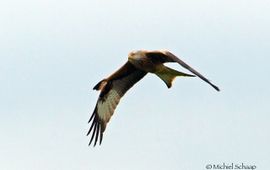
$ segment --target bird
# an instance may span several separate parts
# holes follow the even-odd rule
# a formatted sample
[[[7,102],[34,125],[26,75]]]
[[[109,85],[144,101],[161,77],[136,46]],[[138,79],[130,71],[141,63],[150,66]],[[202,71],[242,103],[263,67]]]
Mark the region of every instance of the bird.
[[[89,144],[90,146],[92,142],[95,147],[99,139],[99,145],[101,145],[103,137],[103,134],[106,128],[106,126],[113,114],[120,100],[131,87],[143,78],[146,74],[151,73],[157,75],[165,83],[168,88],[171,88],[173,80],[178,76],[191,77],[198,77],[213,87],[216,91],[220,91],[219,87],[213,84],[206,78],[201,74],[186,63],[180,59],[168,50],[136,50],[138,51],[133,51],[128,54],[128,60],[125,64],[112,74],[106,78],[103,79],[95,85],[93,89],[101,92],[100,93],[96,105],[93,112],[88,121],[91,125],[87,134],[91,136]],[[194,74],[189,74],[178,71],[168,67],[163,64],[171,62],[178,63],[183,67],[188,70]]]

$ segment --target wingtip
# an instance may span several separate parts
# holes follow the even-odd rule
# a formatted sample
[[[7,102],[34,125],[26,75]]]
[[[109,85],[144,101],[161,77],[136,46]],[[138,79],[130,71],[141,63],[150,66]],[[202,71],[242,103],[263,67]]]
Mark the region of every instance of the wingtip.
[[[102,126],[101,129],[100,136],[99,145],[101,145],[103,139],[103,135]]]
[[[212,84],[212,86],[215,90],[219,92],[220,91],[219,87],[216,86]]]

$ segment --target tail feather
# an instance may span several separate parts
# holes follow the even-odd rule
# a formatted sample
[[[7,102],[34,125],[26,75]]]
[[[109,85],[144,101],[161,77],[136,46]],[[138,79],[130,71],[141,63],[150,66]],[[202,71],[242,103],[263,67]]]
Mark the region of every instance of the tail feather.
[[[192,77],[196,77],[194,75],[188,74],[181,72],[178,71],[165,66],[161,69],[162,70],[155,73],[158,77],[159,77],[164,81],[168,88],[170,88],[172,85],[173,80],[178,76]]]

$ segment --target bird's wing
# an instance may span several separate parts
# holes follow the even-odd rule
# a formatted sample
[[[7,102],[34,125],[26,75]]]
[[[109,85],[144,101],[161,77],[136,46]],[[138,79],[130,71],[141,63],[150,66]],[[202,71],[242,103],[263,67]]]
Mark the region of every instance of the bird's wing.
[[[168,62],[176,62],[180,64],[180,65],[196,75],[207,83],[211,85],[212,87],[218,91],[220,91],[220,90],[217,86],[213,84],[206,78],[201,74],[186,63],[180,59],[170,52],[168,51],[150,51],[145,54],[147,55],[155,61],[152,62],[159,62],[163,63]]]
[[[122,66],[119,70],[106,79],[103,80],[93,88],[97,90],[101,90],[98,100],[93,113],[89,120],[89,124],[91,121],[91,126],[87,134],[88,136],[92,132],[91,138],[89,144],[90,145],[95,137],[94,144],[95,147],[99,137],[99,144],[101,144],[103,136],[103,132],[105,131],[106,125],[109,121],[114,112],[115,109],[121,98],[130,88],[147,74],[146,72],[136,69],[131,63],[127,62],[126,64]]]

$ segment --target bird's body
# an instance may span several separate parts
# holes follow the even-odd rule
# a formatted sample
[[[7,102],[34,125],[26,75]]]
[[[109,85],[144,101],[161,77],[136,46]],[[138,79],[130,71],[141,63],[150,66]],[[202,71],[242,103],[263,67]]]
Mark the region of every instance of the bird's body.
[[[196,75],[209,84],[218,91],[220,91],[218,87],[214,85],[207,79],[198,72],[185,63],[174,55],[168,51],[151,51],[141,50],[129,53],[128,57],[128,61],[118,70],[108,77],[100,81],[94,88],[95,90],[99,90],[101,91],[95,108],[93,113],[88,122],[92,122],[91,126],[87,134],[88,136],[92,131],[92,136],[89,145],[90,145],[95,136],[94,147],[99,139],[99,143],[101,144],[106,125],[109,121],[114,111],[122,96],[136,83],[144,77],[147,73],[151,73],[155,74],[159,77],[164,81],[168,88],[170,88],[175,77],[179,76],[194,77],[194,75],[192,75],[180,72],[163,65],[163,63],[170,62],[176,62]]]

